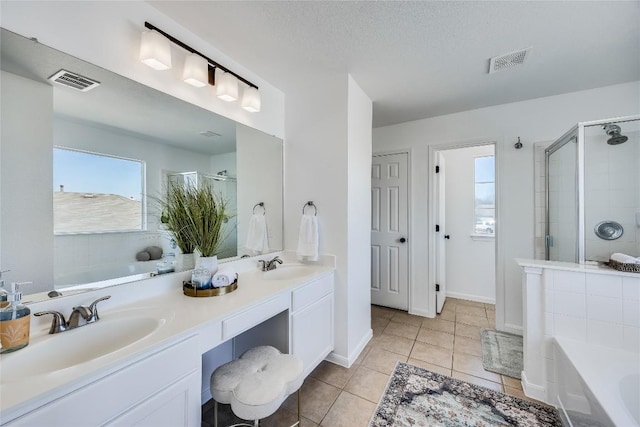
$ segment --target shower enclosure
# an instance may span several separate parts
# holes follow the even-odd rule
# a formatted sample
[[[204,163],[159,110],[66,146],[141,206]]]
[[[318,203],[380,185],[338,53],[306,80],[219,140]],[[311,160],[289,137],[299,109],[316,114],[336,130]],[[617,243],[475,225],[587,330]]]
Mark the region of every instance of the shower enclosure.
[[[636,257],[640,257],[640,115],[619,118],[579,123],[557,140],[545,150],[546,202],[546,260],[582,263],[608,261],[612,253],[619,252]]]

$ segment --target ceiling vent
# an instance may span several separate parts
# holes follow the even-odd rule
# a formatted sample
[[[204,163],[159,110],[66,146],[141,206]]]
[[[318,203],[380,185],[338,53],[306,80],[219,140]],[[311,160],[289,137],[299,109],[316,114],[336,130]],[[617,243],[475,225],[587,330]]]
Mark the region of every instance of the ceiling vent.
[[[100,85],[100,83],[96,81],[72,72],[71,72],[62,69],[47,79],[51,81],[83,92],[86,92]]]
[[[523,49],[498,56],[490,59],[489,75],[496,72],[508,70],[523,64],[528,57],[530,53],[531,47]]]
[[[208,130],[206,131],[199,132],[200,135],[203,136],[212,138],[216,138],[221,136],[221,135],[212,131]]]

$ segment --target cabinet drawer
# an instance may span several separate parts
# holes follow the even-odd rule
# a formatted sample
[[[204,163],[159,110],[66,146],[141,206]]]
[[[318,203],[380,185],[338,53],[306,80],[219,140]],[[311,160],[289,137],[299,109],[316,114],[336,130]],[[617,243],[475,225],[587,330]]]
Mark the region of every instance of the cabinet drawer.
[[[294,312],[318,300],[325,295],[333,291],[333,274],[331,274],[308,284],[303,286],[303,287],[292,292],[292,311]]]
[[[243,332],[285,310],[289,309],[288,295],[285,294],[266,301],[243,312],[223,320],[222,325],[222,334],[223,340],[229,339]]]

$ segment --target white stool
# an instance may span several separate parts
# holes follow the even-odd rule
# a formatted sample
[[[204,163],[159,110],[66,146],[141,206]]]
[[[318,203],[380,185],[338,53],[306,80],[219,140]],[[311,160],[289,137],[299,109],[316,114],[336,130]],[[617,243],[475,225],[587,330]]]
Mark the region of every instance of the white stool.
[[[211,393],[214,400],[214,427],[218,427],[218,403],[230,404],[234,414],[240,418],[247,420],[253,420],[254,424],[236,424],[230,427],[242,426],[257,427],[260,419],[266,418],[276,412],[280,406],[288,396],[298,390],[298,420],[292,427],[300,425],[300,395],[299,390],[303,382],[303,363],[298,357],[283,353],[271,346],[260,346],[247,351],[238,359],[225,364],[217,368],[211,376]]]

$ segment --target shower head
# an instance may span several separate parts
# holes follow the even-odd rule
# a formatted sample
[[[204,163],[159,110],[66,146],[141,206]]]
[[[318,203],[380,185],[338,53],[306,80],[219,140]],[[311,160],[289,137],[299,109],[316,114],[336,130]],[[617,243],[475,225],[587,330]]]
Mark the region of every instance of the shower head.
[[[623,143],[627,141],[628,137],[621,134],[621,129],[618,125],[612,124],[607,124],[603,126],[603,128],[606,134],[611,137],[607,140],[607,144],[612,145],[618,145]]]

